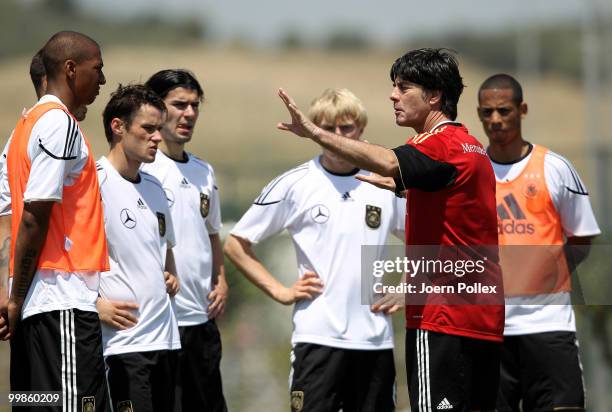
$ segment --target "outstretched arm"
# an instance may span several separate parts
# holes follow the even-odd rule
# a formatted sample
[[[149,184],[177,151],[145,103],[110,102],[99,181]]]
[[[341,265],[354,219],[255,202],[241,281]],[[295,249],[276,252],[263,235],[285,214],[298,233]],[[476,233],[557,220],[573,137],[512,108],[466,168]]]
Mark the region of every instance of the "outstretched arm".
[[[357,140],[347,139],[341,136],[322,130],[313,123],[302,113],[293,100],[284,90],[279,89],[278,94],[281,99],[284,103],[291,117],[291,123],[278,123],[277,128],[281,130],[289,131],[299,136],[311,139],[324,148],[331,151],[357,167],[374,172],[382,176],[389,177],[399,177],[399,163],[395,155],[392,150],[376,145]]]
[[[230,234],[226,240],[224,250],[225,254],[250,281],[275,300],[282,304],[289,305],[301,300],[306,299],[311,300],[321,293],[323,285],[317,274],[310,272],[306,273],[292,286],[288,288],[281,284],[262,264],[252,250],[251,243],[246,240]]]

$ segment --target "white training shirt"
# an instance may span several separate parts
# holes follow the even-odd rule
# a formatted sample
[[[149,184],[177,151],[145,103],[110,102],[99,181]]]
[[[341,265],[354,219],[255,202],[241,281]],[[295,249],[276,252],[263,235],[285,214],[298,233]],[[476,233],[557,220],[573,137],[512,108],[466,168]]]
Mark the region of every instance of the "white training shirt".
[[[159,181],[152,176],[143,172],[139,172],[140,179],[138,183],[131,182],[122,177],[104,156],[97,161],[98,176],[104,208],[106,233],[109,251],[110,271],[102,274],[100,285],[100,294],[103,299],[136,302],[140,307],[135,313],[138,318],[138,324],[126,330],[118,330],[102,323],[102,336],[105,356],[127,353],[161,350],[180,349],[180,339],[177,322],[173,310],[170,297],[166,291],[164,272],[167,250],[174,245],[174,231],[165,195]]]
[[[37,201],[62,201],[63,187],[72,185],[81,173],[87,161],[89,153],[79,125],[73,118],[60,109],[52,109],[40,117],[32,129],[28,145],[28,154],[31,164],[30,173],[24,195],[24,202]],[[22,319],[40,313],[73,308],[85,311],[96,311],[96,300],[98,296],[99,281],[100,277],[99,272],[68,272],[38,269],[34,276],[23,306]],[[37,104],[52,102],[63,104],[58,97],[51,95],[44,95]]]
[[[595,236],[601,233],[592,210],[587,190],[575,169],[568,160],[549,150],[544,159],[545,181],[553,203],[559,214],[563,230],[566,237],[574,237]],[[506,298],[506,314],[504,335],[508,336],[557,331],[576,331],[575,320],[569,292],[561,292],[552,294],[523,297],[516,297]],[[528,155],[517,162],[509,164],[501,164],[491,161],[498,182],[510,181],[517,178],[526,166],[532,155],[531,150]]]
[[[208,322],[208,295],[211,291],[212,267],[213,256],[211,248],[210,235],[218,233],[221,226],[221,217],[219,196],[215,181],[214,171],[210,165],[189,153],[185,153],[186,161],[177,161],[170,158],[158,149],[155,161],[150,164],[143,164],[142,169],[154,176],[161,182],[167,197],[174,225],[176,239],[175,258],[181,289],[175,297],[175,311],[180,326],[192,326]]]
[[[254,244],[287,229],[294,243],[298,265],[296,278],[308,271],[317,273],[324,285],[322,294],[310,301],[302,300],[294,305],[292,344],[303,342],[347,349],[373,350],[393,348],[393,331],[390,317],[379,313],[372,313],[369,306],[361,303],[361,245],[381,245],[378,257],[383,257],[383,249],[390,232],[403,239],[405,212],[404,200],[396,197],[392,192],[379,189],[370,184],[361,182],[353,176],[339,176],[327,172],[316,158],[283,174],[269,183],[231,232],[235,236],[246,239]],[[372,228],[366,224],[366,212],[368,205],[380,209],[380,227]],[[370,172],[358,171],[363,175]]]

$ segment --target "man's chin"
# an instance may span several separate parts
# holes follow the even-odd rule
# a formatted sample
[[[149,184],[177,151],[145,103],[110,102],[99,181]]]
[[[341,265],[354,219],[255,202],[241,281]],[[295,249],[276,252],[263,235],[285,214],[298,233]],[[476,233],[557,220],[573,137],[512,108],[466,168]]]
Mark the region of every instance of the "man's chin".
[[[487,136],[492,143],[501,144],[508,143],[509,140],[507,135],[503,132],[490,132]]]
[[[81,122],[85,120],[87,113],[87,108],[85,107],[81,107],[77,109],[76,109],[73,114],[77,121]]]
[[[401,127],[409,127],[411,126],[407,120],[400,117],[396,117],[396,121],[395,119],[396,125],[397,125]]]
[[[188,142],[192,139],[192,135],[182,135],[180,134],[176,136],[177,143],[179,143],[183,144]]]

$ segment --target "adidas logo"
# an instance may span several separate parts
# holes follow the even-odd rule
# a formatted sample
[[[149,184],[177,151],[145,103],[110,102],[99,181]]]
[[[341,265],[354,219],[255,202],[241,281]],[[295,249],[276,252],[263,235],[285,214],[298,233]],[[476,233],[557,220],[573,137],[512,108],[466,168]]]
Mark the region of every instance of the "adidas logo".
[[[345,192],[342,196],[342,199],[343,201],[354,200],[351,196],[349,191]]]
[[[436,409],[439,410],[449,410],[453,409],[453,405],[449,402],[447,398],[444,398],[438,405]]]
[[[189,182],[184,176],[180,183],[180,186],[184,188],[190,186]]]
[[[533,223],[525,222],[517,222],[517,220],[525,220],[526,216],[525,215],[513,194],[510,194],[506,196],[505,195],[503,203],[497,205],[497,213],[499,218],[498,223],[498,234],[528,234],[530,235],[535,233],[535,227]],[[509,220],[511,222],[503,222]]]
[[[137,202],[137,204],[138,208],[143,209],[147,209],[147,207],[141,198],[139,198]]]

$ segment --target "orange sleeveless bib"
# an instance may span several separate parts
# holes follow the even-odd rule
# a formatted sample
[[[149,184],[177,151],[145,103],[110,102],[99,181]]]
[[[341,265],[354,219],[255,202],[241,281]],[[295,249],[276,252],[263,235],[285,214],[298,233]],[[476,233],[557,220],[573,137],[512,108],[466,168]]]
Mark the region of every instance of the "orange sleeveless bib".
[[[109,270],[108,254],[104,226],[104,218],[95,165],[89,143],[85,140],[89,154],[86,165],[72,186],[63,186],[62,202],[53,204],[46,240],[41,251],[37,267],[41,269],[51,269],[66,272],[97,272]],[[23,198],[30,173],[31,164],[28,154],[28,144],[32,129],[41,116],[52,109],[60,109],[70,115],[66,108],[57,103],[44,103],[36,106],[17,122],[7,157],[8,178],[11,194],[12,218],[12,234],[10,272],[12,277],[14,261],[14,247],[23,212],[24,203]]]
[[[514,296],[553,293],[571,290],[570,275],[563,248],[564,238],[559,216],[546,185],[544,167],[544,159],[548,149],[534,144],[531,157],[520,176],[509,182],[497,182],[496,191],[500,253],[500,261],[503,273],[505,296]]]

